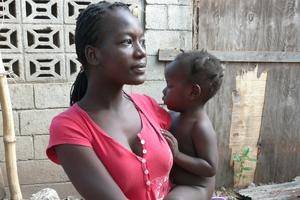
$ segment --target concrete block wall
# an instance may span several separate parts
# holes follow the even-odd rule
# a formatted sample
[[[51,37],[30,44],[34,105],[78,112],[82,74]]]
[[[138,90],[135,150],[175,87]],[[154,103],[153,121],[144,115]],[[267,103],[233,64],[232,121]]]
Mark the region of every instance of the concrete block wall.
[[[9,86],[13,110],[14,126],[17,137],[17,148],[18,170],[23,195],[26,200],[34,193],[45,187],[50,187],[58,191],[60,197],[65,197],[70,195],[79,196],[61,167],[51,162],[46,158],[45,152],[49,136],[49,124],[54,116],[68,107],[69,103],[69,93],[71,85],[80,69],[80,64],[75,55],[74,36],[75,20],[80,10],[84,8],[90,3],[99,0],[34,0],[12,0],[0,2],[0,15],[4,16],[3,24],[0,28],[1,37],[6,38],[0,41],[0,49],[5,69],[12,75],[9,79]],[[141,20],[145,29],[146,46],[148,63],[147,68],[147,81],[142,85],[125,87],[126,92],[136,92],[148,94],[161,103],[162,91],[165,85],[164,78],[164,68],[166,63],[158,62],[157,55],[159,49],[168,48],[192,49],[192,0],[123,0],[123,2],[138,5],[141,9]],[[7,187],[6,173],[4,158],[3,131],[0,127],[0,165]],[[25,6],[32,8],[30,13]],[[0,114],[0,125],[2,125],[2,118]]]

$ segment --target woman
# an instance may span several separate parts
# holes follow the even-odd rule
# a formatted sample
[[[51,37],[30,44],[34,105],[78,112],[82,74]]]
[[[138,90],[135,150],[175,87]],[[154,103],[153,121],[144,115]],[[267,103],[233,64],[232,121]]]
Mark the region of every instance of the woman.
[[[142,84],[145,80],[145,73],[146,59],[143,30],[139,22],[130,12],[126,4],[101,2],[96,4],[92,4],[79,15],[76,25],[75,40],[77,56],[82,64],[82,70],[79,74],[73,86],[71,97],[71,107],[53,119],[50,129],[50,139],[47,154],[51,160],[62,165],[74,186],[84,198],[93,200],[98,199],[118,200],[125,199],[139,200],[154,199],[163,199],[170,190],[169,175],[173,161],[171,152],[166,141],[159,131],[163,128],[168,130],[170,123],[169,114],[165,111],[152,99],[146,96],[126,94],[122,89],[125,84],[134,85]]]

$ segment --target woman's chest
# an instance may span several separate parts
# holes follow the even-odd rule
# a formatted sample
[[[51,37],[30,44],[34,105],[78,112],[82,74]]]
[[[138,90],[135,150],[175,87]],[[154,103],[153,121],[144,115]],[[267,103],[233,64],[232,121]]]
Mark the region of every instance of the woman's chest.
[[[106,167],[109,172],[117,183],[126,193],[130,193],[138,188],[142,190],[147,190],[147,188],[160,187],[161,181],[162,179],[167,185],[168,178],[173,162],[172,155],[168,145],[148,123],[143,123],[143,127],[142,132],[137,135],[138,144],[142,151],[141,155],[136,155],[134,152],[130,151],[121,144],[110,137],[106,137],[104,136],[95,138],[98,140],[93,146],[97,155]]]
[[[151,123],[146,116],[142,112],[138,116],[137,120],[139,123],[138,129],[134,132],[123,123],[118,126],[113,123],[114,129],[107,129],[102,131],[98,129],[93,129],[93,126],[90,132],[93,132],[94,140],[93,145],[98,151],[99,155],[108,155],[111,159],[107,162],[115,162],[126,163],[129,161],[134,161],[140,164],[140,163],[136,161],[143,161],[140,159],[144,158],[143,162],[147,162],[147,164],[155,170],[157,165],[161,166],[162,171],[168,171],[172,164],[172,154],[168,145],[166,141],[159,131],[160,127],[158,123]],[[109,132],[105,131],[108,130]]]
[[[101,115],[93,116],[92,117],[93,120],[96,124],[99,127],[109,136],[129,150],[139,155],[140,155],[140,146],[138,142],[137,134],[141,132],[142,128],[143,127],[141,118],[139,113],[134,111],[133,111],[128,110],[126,114],[122,113],[106,112],[102,112]]]

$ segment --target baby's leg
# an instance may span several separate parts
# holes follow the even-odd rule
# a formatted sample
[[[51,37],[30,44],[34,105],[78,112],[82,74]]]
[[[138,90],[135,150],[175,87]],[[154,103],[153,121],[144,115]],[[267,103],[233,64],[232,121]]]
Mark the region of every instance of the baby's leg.
[[[193,186],[177,185],[168,193],[167,197],[164,198],[164,200],[210,200],[211,198],[211,191],[207,188],[199,186]]]

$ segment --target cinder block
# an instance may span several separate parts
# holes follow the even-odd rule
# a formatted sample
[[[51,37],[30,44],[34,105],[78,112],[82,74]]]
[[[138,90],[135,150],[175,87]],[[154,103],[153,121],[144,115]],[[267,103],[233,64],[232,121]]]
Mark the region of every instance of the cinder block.
[[[163,103],[162,98],[162,92],[165,86],[166,85],[164,81],[147,81],[141,85],[135,86],[132,87],[132,93],[145,94],[151,97],[156,100],[159,104]]]
[[[8,81],[9,83],[24,82],[25,80],[24,71],[23,56],[21,53],[17,54],[17,53],[12,54],[6,53],[8,54],[3,54],[1,55],[2,57],[3,64],[6,72],[9,72],[9,76],[7,76]]]
[[[21,14],[20,3],[22,1],[16,0],[11,0],[9,1],[1,1],[0,7],[0,11],[1,21],[2,19],[4,23],[10,22],[8,23],[20,23],[21,19],[20,14]]]
[[[193,4],[193,0],[178,0],[178,4],[181,5],[192,5]]]
[[[190,6],[185,6],[171,5],[169,6],[168,7],[168,23],[169,29],[184,30],[192,30],[192,7]]]
[[[180,5],[192,5],[192,0],[146,0],[146,3],[149,4],[166,4],[171,5],[169,4]]]
[[[49,139],[49,135],[36,135],[32,136],[34,137],[34,158],[37,159],[45,159],[47,158],[46,153],[47,152],[45,152],[48,145]]]
[[[16,139],[16,150],[17,160],[26,160],[33,159],[33,140],[31,136],[17,136]],[[5,158],[4,145],[1,145],[0,148],[0,161],[5,161]],[[3,137],[1,137],[0,140],[3,141]]]
[[[64,3],[64,14],[65,12],[64,18],[64,22],[70,24],[74,24],[76,23],[76,19],[81,11],[86,8],[89,4],[93,2],[92,0],[65,0]]]
[[[192,48],[192,32],[190,31],[183,31],[179,32],[180,41],[180,45],[182,49],[187,50],[191,50]]]
[[[33,89],[33,85],[29,84],[9,84],[9,90],[11,98],[12,108],[15,109],[30,109],[34,108]]]
[[[165,48],[173,48],[180,47],[180,42],[179,32],[177,31],[161,31],[147,30],[145,33],[146,42],[146,46],[147,54],[150,55],[155,55],[158,53],[158,49]]]
[[[70,94],[71,83],[47,83],[43,84],[35,84],[34,87],[35,102],[36,108],[50,108],[67,107],[69,106]]]
[[[19,124],[20,126],[19,121],[19,117],[17,112],[15,111],[13,111],[13,115],[14,125],[15,135],[20,135]],[[2,111],[0,111],[0,136],[3,136],[3,124]]]
[[[141,0],[122,0],[121,2],[125,3],[126,4],[137,5],[141,4]],[[113,3],[117,1],[115,0],[108,0],[108,2],[112,2]],[[103,0],[94,0],[97,2],[101,1]]]
[[[187,50],[192,48],[192,32],[190,31],[171,31],[151,30],[147,30],[145,34],[146,42],[146,46],[147,54],[150,55],[157,55],[159,49],[175,49],[173,48],[183,49]]]
[[[20,129],[21,135],[29,135],[48,134],[49,132],[49,127],[53,117],[57,115],[59,113],[63,111],[63,109],[49,109],[45,110],[36,110],[20,111]]]
[[[163,5],[150,5],[146,6],[146,28],[149,29],[167,29],[168,27],[168,21],[167,10],[167,6]]]
[[[24,24],[23,27],[23,35],[25,50],[27,52],[34,52],[38,53],[42,51],[43,52],[63,52],[64,48],[63,37],[63,26],[61,25],[49,25],[39,24],[41,25]],[[45,59],[49,55],[43,55]]]
[[[158,61],[156,56],[148,56],[147,59],[147,71],[146,69],[147,80],[164,80],[164,74],[165,64],[164,62],[160,62]]]
[[[26,23],[45,23],[49,24],[58,23],[62,23],[63,21],[63,11],[62,9],[63,5],[63,1],[59,0],[44,1],[24,0],[20,2],[22,2],[22,8],[27,8],[22,10],[22,14],[23,22]]]
[[[46,82],[61,81],[65,81],[66,79],[65,68],[65,59],[63,54],[54,53],[52,54],[25,54],[25,77],[27,81]]]
[[[0,42],[1,48],[1,52],[16,53],[21,53],[22,51],[22,44],[21,33],[22,35],[21,29],[21,25],[15,24],[5,24],[5,23],[1,25],[0,30],[1,38]]]
[[[67,176],[60,165],[55,164],[52,162],[48,160],[29,160],[27,161],[19,161],[17,162],[18,172],[19,181],[21,185],[29,185],[45,183],[60,182],[65,182],[69,181],[68,177]],[[6,169],[4,163],[0,163],[0,165],[2,169],[4,180],[5,186],[7,186],[7,180]]]
[[[146,3],[149,4],[178,4],[178,0],[146,0]]]

